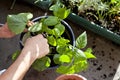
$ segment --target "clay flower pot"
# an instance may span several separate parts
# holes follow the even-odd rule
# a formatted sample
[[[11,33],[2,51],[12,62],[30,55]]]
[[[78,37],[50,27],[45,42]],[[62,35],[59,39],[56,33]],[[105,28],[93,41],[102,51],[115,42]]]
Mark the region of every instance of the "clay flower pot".
[[[76,74],[65,74],[67,75],[62,75],[57,77],[56,80],[88,80],[86,78],[80,75]]]

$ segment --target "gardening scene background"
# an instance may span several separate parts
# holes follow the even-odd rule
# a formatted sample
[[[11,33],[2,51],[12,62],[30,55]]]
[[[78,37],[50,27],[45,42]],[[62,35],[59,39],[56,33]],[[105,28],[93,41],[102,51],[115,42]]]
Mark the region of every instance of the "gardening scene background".
[[[118,68],[119,66],[120,60],[119,55],[120,57],[120,45],[116,44],[118,43],[112,42],[112,41],[97,34],[85,28],[84,27],[74,23],[67,19],[65,20],[69,23],[73,30],[76,38],[83,32],[86,31],[88,39],[88,41],[87,48],[91,48],[93,49],[93,53],[96,57],[96,59],[92,59],[88,60],[89,64],[89,65],[88,69],[82,72],[78,73],[78,74],[82,75],[88,79],[89,80],[118,80],[118,79],[120,76],[120,71],[117,72]],[[15,3],[14,7],[11,7],[12,3],[12,0],[6,0],[8,1],[2,0],[0,2],[0,23],[3,23],[3,25],[6,21],[8,13],[9,14],[15,14],[23,12],[29,12],[33,13],[34,17],[42,16],[46,14],[46,11],[40,8],[29,4],[19,0]],[[15,51],[20,49],[19,42],[20,35],[18,35],[10,39],[5,39],[1,38],[0,41],[0,70],[5,69],[7,69],[12,63],[13,62],[11,58],[12,55]],[[56,77],[60,75],[61,74],[56,73],[55,70],[56,69],[49,69],[44,71],[38,72],[37,71],[30,68],[30,69],[25,76],[23,80],[55,80]],[[47,13],[47,15],[50,15],[52,13]],[[117,73],[116,75],[116,71]]]

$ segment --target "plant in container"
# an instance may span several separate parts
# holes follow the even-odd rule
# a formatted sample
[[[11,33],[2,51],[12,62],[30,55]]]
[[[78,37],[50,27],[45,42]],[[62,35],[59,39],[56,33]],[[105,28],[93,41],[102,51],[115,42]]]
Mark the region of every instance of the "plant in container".
[[[16,15],[8,15],[7,20],[8,25],[11,31],[15,33],[16,34],[20,34],[21,32],[23,35],[22,42],[22,44],[24,48],[24,43],[27,38],[38,34],[42,34],[47,38],[49,46],[50,46],[50,51],[49,55],[46,56],[42,58],[36,60],[32,65],[33,68],[39,71],[42,71],[50,67],[51,67],[53,63],[57,65],[53,65],[54,66],[58,66],[56,70],[58,72],[64,74],[68,74],[77,73],[87,68],[88,64],[87,60],[90,58],[95,58],[95,57],[92,53],[92,52],[91,48],[87,48],[84,52],[82,49],[86,47],[87,43],[87,36],[86,32],[83,32],[74,42],[74,37],[73,35],[71,39],[70,37],[72,36],[67,36],[66,38],[65,34],[69,34],[69,30],[68,32],[67,32],[68,24],[62,19],[64,19],[69,15],[70,11],[69,9],[65,9],[67,8],[63,5],[59,4],[60,5],[55,5],[50,7],[50,10],[52,10],[54,15],[51,16],[39,17],[31,21],[31,18],[34,16],[30,13],[20,13]],[[19,55],[19,51],[16,51],[18,52],[14,53],[12,58],[15,59]],[[23,31],[26,27],[28,30],[29,31],[23,34]],[[73,41],[71,44],[70,42],[73,40]],[[74,32],[70,33],[70,34],[74,34],[72,33]]]
[[[109,39],[118,44],[120,44],[120,1],[118,0],[90,0],[92,1],[86,0],[60,0],[62,3],[66,5],[66,7],[70,8],[71,9],[73,13],[72,12],[68,18],[70,20],[75,23],[80,25],[96,33]]]
[[[56,3],[54,2],[60,2],[64,4],[65,4],[66,7],[71,9],[72,13],[66,18],[73,22],[89,30],[93,31],[93,32],[102,36],[118,44],[120,44],[120,25],[119,27],[120,23],[120,1],[118,0],[90,0],[92,1],[86,0],[52,0],[46,4]],[[43,9],[43,6],[45,10],[48,10],[48,8],[50,5],[49,6],[45,6],[40,4],[35,4],[31,1],[28,2],[39,7]],[[40,0],[36,0],[41,3],[45,1]],[[50,0],[46,0],[48,1]]]

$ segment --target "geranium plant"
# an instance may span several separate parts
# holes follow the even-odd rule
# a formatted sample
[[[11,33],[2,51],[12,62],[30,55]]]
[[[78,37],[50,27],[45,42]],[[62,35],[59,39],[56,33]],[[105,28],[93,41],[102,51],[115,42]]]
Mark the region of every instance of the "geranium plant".
[[[64,32],[65,34],[65,26],[60,22],[64,19],[69,15],[70,11],[69,9],[65,9],[67,8],[63,5],[59,4],[60,5],[54,5],[50,7],[50,10],[52,10],[54,15],[53,16],[49,16],[40,20],[41,21],[33,22],[31,20],[33,16],[32,13],[20,13],[16,15],[8,15],[7,20],[8,25],[11,31],[15,33],[15,34],[19,34],[23,32],[26,27],[28,29],[28,33],[27,31],[24,36],[28,37],[33,36],[39,34],[43,34],[47,39],[50,46],[50,51],[49,55],[46,56],[42,58],[38,59],[33,63],[32,67],[37,70],[40,71],[42,71],[50,67],[52,60],[56,65],[57,63],[58,67],[56,71],[60,73],[67,74],[76,73],[81,71],[87,68],[88,64],[87,60],[90,58],[95,58],[95,57],[92,53],[92,52],[91,48],[87,48],[84,52],[82,49],[86,47],[87,43],[87,36],[86,32],[84,32],[79,36],[78,37],[75,42],[75,45],[71,45],[70,42],[70,40],[65,38],[63,35]],[[17,52],[13,54],[12,58],[15,59],[20,53],[21,52]],[[51,55],[54,58],[50,58]],[[23,45],[24,47],[24,42]]]

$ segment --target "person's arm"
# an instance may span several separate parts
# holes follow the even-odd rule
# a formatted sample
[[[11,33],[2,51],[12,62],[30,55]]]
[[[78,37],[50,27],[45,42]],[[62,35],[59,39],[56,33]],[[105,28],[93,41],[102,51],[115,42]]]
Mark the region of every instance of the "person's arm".
[[[48,54],[49,52],[49,45],[47,43],[47,39],[46,39],[41,35],[37,35],[37,36],[27,39],[26,44],[25,42],[25,47],[23,49],[21,53],[14,63],[0,76],[0,80],[22,80],[22,79],[27,71],[30,67],[33,62],[37,59],[42,57]]]
[[[15,36],[15,34],[9,30],[7,23],[6,23],[1,27],[0,28],[0,38],[10,38]]]

